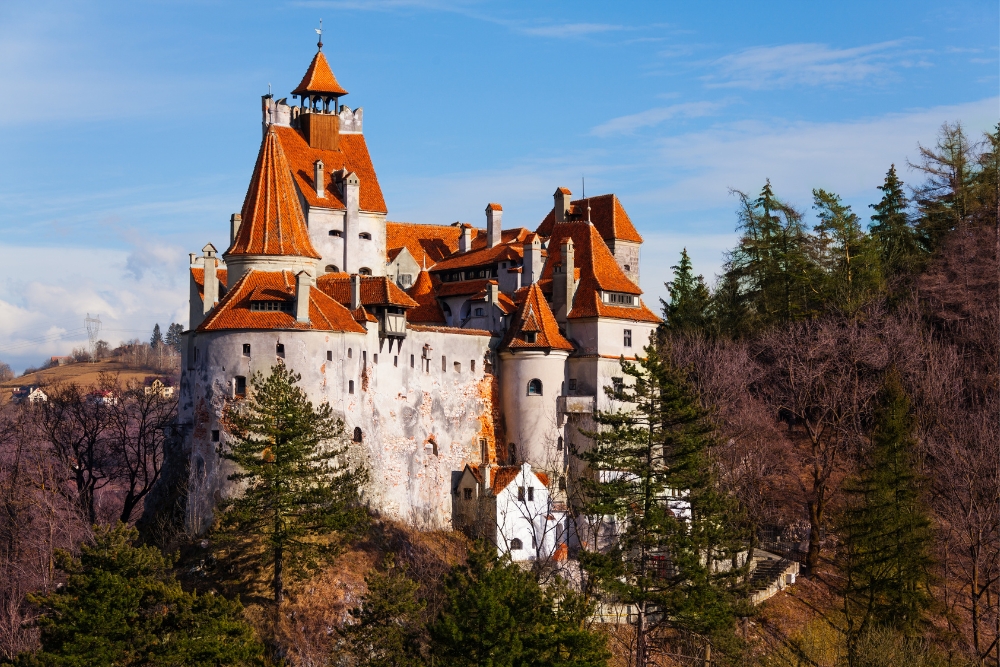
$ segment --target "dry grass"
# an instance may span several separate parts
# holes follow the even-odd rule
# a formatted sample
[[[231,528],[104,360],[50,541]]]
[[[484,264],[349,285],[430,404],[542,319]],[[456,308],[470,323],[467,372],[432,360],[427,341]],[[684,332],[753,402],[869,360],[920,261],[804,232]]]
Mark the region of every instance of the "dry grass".
[[[142,380],[151,375],[160,375],[164,373],[145,370],[136,370],[115,359],[106,359],[92,363],[88,362],[68,364],[38,371],[25,376],[19,377],[0,383],[0,404],[8,402],[15,388],[25,385],[50,385],[60,383],[74,382],[79,385],[86,386],[97,384],[100,373],[118,374],[123,382],[133,379]]]

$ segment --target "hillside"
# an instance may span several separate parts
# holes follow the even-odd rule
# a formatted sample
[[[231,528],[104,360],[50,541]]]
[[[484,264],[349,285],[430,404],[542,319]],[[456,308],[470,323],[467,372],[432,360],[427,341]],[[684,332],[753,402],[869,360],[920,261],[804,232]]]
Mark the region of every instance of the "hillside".
[[[134,379],[141,381],[152,375],[173,374],[177,371],[164,372],[146,369],[137,369],[117,359],[113,358],[92,362],[76,363],[52,367],[6,381],[0,383],[0,404],[8,402],[14,390],[23,385],[48,385],[72,382],[82,385],[96,384],[101,373],[117,374],[123,382]]]

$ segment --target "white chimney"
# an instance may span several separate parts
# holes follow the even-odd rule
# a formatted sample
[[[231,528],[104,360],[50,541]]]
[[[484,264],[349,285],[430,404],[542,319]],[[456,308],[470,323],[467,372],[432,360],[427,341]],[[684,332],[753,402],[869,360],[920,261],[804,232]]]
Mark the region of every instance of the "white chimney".
[[[554,194],[554,206],[555,222],[566,222],[570,207],[571,193],[569,189],[562,187],[558,187]]]
[[[341,181],[345,210],[344,241],[343,245],[344,255],[342,270],[349,273],[355,273],[359,270],[360,254],[360,244],[359,240],[360,228],[359,208],[360,204],[360,180],[355,172],[347,172],[345,168],[341,173]]]
[[[203,314],[207,314],[216,304],[219,298],[219,291],[218,280],[216,270],[217,267],[216,250],[213,245],[210,243],[203,247],[204,280],[203,291]]]
[[[553,275],[553,305],[557,321],[564,326],[567,322],[567,316],[572,307],[575,290],[574,245],[571,237],[566,237],[560,244],[561,265],[558,273]]]
[[[325,198],[324,166],[323,160],[316,160],[314,164],[314,182],[317,198]]]
[[[501,223],[502,219],[502,208],[500,204],[496,203],[491,203],[486,207],[487,229],[487,245],[491,248],[497,246],[501,241],[501,237],[502,227]]]
[[[497,325],[496,319],[499,307],[499,296],[500,292],[498,284],[496,282],[490,281],[487,288],[487,303],[489,310],[489,314],[492,324],[491,331],[495,331],[499,329]]]
[[[298,273],[296,277],[295,310],[296,322],[309,323],[310,288],[312,281],[312,277],[304,270]]]
[[[230,223],[231,231],[230,247],[232,247],[237,237],[241,223],[242,217],[240,213],[235,213],[231,215]]]
[[[472,246],[472,230],[471,226],[463,222],[460,226],[459,248],[459,252],[464,253],[470,251]]]
[[[525,240],[523,246],[523,254],[522,279],[521,283],[522,287],[530,285],[536,282],[540,277],[542,263],[541,262],[541,244],[540,237],[536,234],[532,233]]]
[[[351,274],[350,278],[351,300],[351,308],[352,312],[357,310],[361,305],[361,276],[357,274]]]

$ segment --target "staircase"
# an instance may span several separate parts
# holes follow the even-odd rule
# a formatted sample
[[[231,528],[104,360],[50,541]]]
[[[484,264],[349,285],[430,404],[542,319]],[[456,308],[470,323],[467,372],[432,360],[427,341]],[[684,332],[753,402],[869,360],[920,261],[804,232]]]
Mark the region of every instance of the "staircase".
[[[755,548],[753,556],[751,576],[751,600],[752,604],[758,604],[768,599],[789,585],[793,584],[799,572],[799,563],[781,557],[775,554]]]

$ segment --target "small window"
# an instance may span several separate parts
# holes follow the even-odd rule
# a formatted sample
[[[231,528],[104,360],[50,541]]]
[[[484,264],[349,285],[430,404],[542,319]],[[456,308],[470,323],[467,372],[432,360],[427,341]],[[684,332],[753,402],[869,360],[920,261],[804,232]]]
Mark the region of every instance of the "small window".
[[[474,360],[470,360],[470,372],[475,373],[476,369],[476,361]]]
[[[363,232],[359,233],[359,238],[362,239],[367,240],[371,240],[371,234],[367,232]]]
[[[327,361],[332,361],[333,359],[333,355],[332,351],[327,351],[326,353],[326,357]]]
[[[564,449],[564,438],[561,436],[559,436],[557,442],[557,450],[559,451],[563,451]]]
[[[537,332],[524,332],[524,341],[530,344],[533,344],[537,342]]]
[[[353,433],[353,441],[360,444],[363,440],[363,433],[361,427],[355,427]]]
[[[284,358],[285,354],[285,349],[283,344],[281,343],[277,343],[276,346],[276,355],[281,358]]]
[[[348,348],[347,352],[347,356],[348,358],[352,358],[353,356],[353,352],[352,348]]]
[[[626,264],[625,266],[624,264],[624,271],[626,272],[630,272],[631,268],[630,265]]]
[[[394,355],[393,363],[394,367],[398,367],[398,355],[396,355],[395,357]]]
[[[446,356],[443,355],[441,359],[442,369],[443,372],[447,371],[447,365]]]
[[[527,395],[542,395],[542,384],[541,380],[536,378],[529,381],[527,388]]]
[[[573,378],[572,377],[569,381],[569,390],[574,392],[577,388],[577,380]]]
[[[234,379],[234,392],[236,397],[244,397],[246,394],[246,376],[236,376]]]
[[[212,430],[211,435],[211,441],[214,442],[220,442],[220,431],[218,430]]]
[[[412,274],[400,274],[399,279],[401,285],[407,286],[412,284]]]
[[[327,265],[325,268],[325,272],[328,273],[337,273],[339,272],[339,268],[337,266],[333,265]]]
[[[528,487],[527,490],[527,500],[529,501],[533,501],[534,499],[534,487]]]
[[[376,353],[374,354],[373,355],[373,364],[378,364],[378,354]]]
[[[559,490],[564,491],[566,490],[566,480],[565,476],[560,476],[558,482],[558,486]]]
[[[242,352],[243,356],[245,356],[249,357],[251,354],[251,345],[249,344],[243,344],[242,347]]]
[[[622,377],[612,377],[612,382],[613,390],[615,394],[619,394],[623,391],[624,385],[624,381]]]
[[[351,381],[350,379],[348,389],[349,394],[354,394],[355,390],[355,383],[352,379]]]
[[[521,550],[523,547],[522,540],[515,538],[510,541],[510,550],[514,551],[515,550]]]
[[[624,347],[632,347],[632,331],[629,329],[624,329]]]
[[[413,368],[415,367],[415,357],[412,353],[410,356],[410,367]]]
[[[362,351],[362,363],[365,364],[367,363],[367,351]]]
[[[343,234],[341,230],[331,229],[329,232],[329,236],[336,237],[341,237],[344,235]]]
[[[463,495],[465,500],[472,500],[473,496],[473,492],[472,488],[464,488],[463,491]]]
[[[454,367],[454,371],[457,373],[461,373],[461,363],[456,361],[453,365]]]
[[[475,316],[480,317],[484,316],[484,309],[482,308],[476,308],[475,311]]]
[[[524,501],[525,499],[525,487],[519,485],[518,490],[518,501]]]
[[[362,267],[358,270],[359,275],[366,276],[370,276],[372,275],[372,271],[370,268],[366,267]]]

